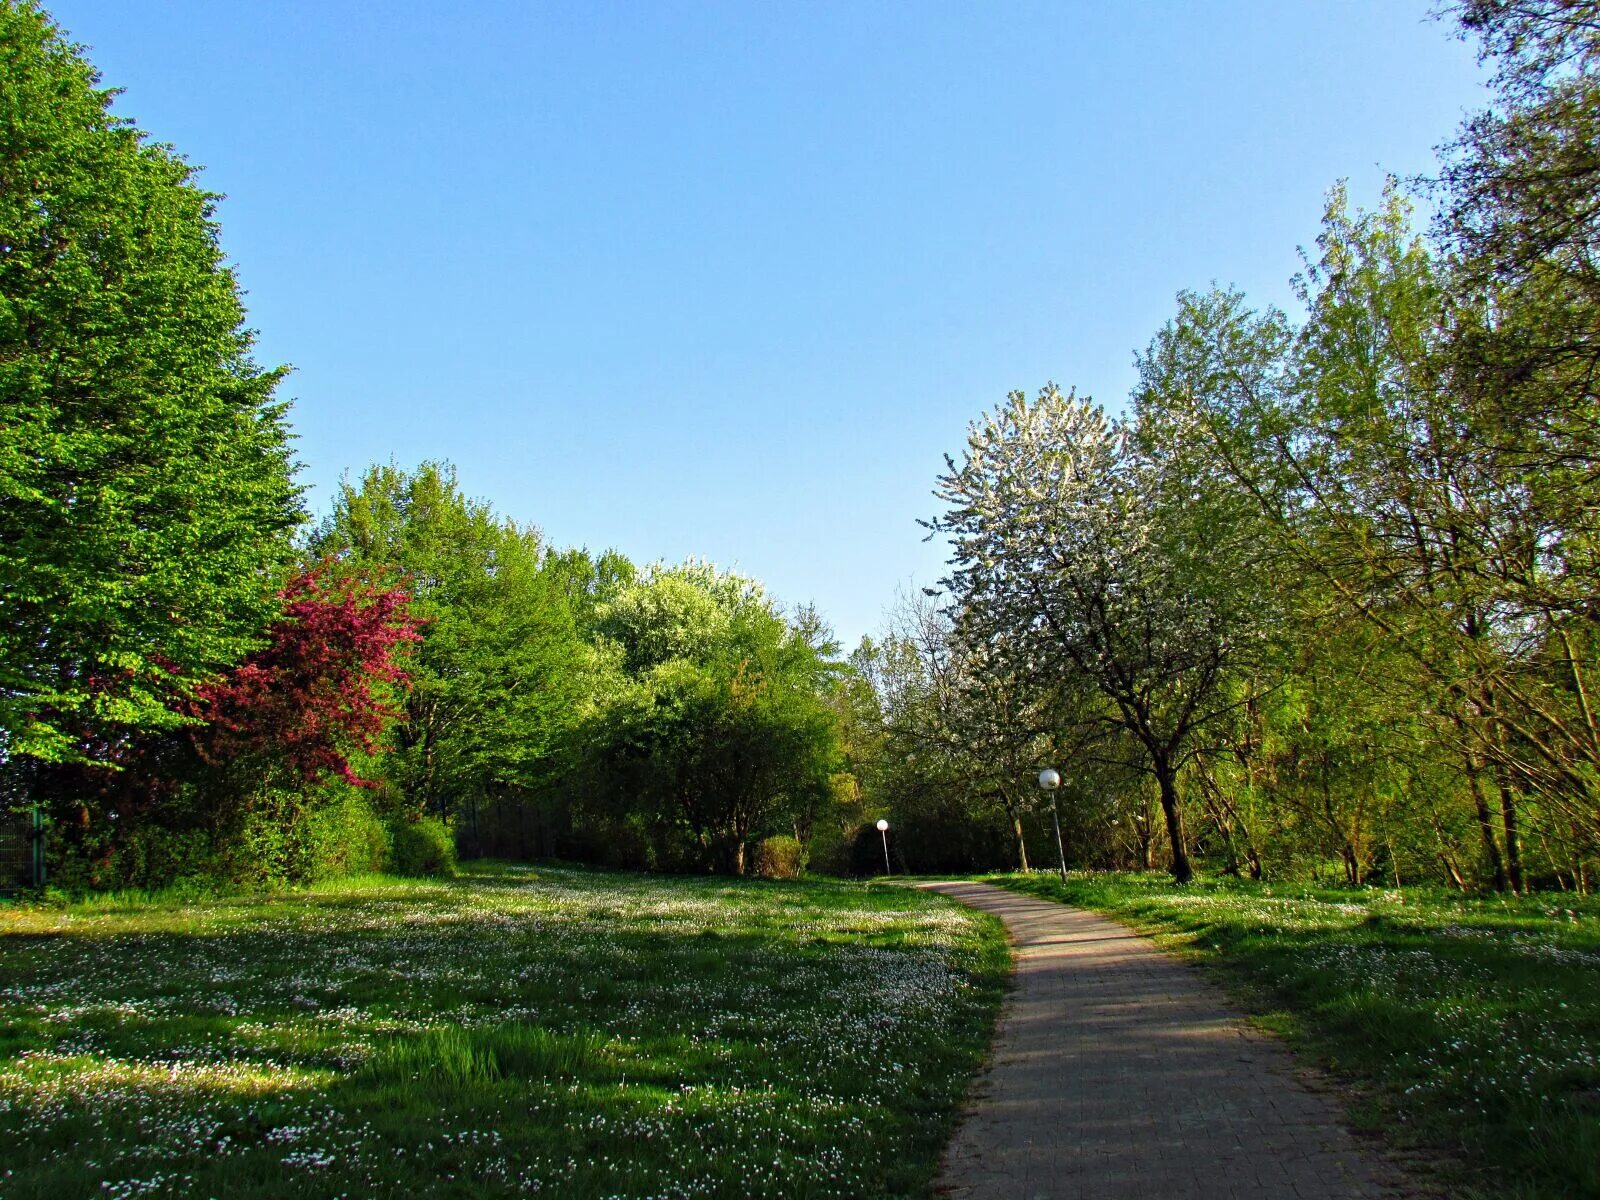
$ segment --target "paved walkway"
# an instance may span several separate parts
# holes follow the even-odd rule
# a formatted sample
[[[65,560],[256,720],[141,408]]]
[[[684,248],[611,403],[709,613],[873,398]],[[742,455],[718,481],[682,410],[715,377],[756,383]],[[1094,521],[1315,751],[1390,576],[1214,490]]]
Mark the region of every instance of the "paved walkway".
[[[946,1153],[939,1193],[954,1200],[1246,1200],[1343,1200],[1404,1195],[1401,1178],[1341,1127],[1336,1102],[1301,1080],[1285,1047],[1247,1026],[1214,986],[1122,925],[1079,910],[975,882],[921,884],[1003,918],[1015,947],[1016,985],[1002,1011],[992,1063],[976,1085],[967,1114]]]

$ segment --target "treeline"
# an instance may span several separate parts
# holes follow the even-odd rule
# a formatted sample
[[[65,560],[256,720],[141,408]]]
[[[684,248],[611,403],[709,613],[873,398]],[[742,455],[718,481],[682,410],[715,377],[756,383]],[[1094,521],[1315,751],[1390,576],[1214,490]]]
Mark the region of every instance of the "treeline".
[[[562,549],[465,493],[447,465],[375,466],[347,484],[313,525],[294,477],[280,369],[259,366],[207,194],[183,159],[113,114],[92,68],[34,3],[0,1],[0,806],[46,814],[55,879],[72,887],[157,884],[190,874],[251,883],[374,869],[447,870],[457,852],[688,871],[878,871],[884,850],[871,821],[887,813],[895,867],[929,871],[1047,863],[1083,865],[1195,869],[1480,887],[1592,889],[1600,862],[1600,736],[1593,679],[1600,650],[1600,276],[1595,265],[1600,214],[1600,5],[1559,0],[1481,0],[1456,11],[1498,67],[1498,103],[1466,124],[1434,186],[1437,218],[1421,233],[1397,184],[1370,213],[1333,193],[1291,317],[1226,289],[1186,294],[1143,353],[1125,417],[1051,386],[986,414],[936,485],[952,568],[939,589],[903,603],[888,634],[843,661],[816,612],[783,610],[754,582],[696,562],[640,567],[617,554]],[[1048,809],[1034,779],[1049,764],[1067,780]]]
[[[257,365],[236,284],[219,247],[214,203],[184,159],[111,112],[112,95],[36,3],[0,0],[0,774],[0,808],[45,814],[53,880],[67,887],[153,885],[192,875],[253,883],[385,868],[422,872],[448,869],[459,844],[466,852],[573,857],[640,867],[794,874],[811,855],[839,858],[859,793],[850,780],[837,711],[845,674],[815,613],[784,614],[757,584],[698,563],[639,568],[619,555],[560,550],[464,494],[447,466],[376,467],[343,487],[326,519],[310,526],[292,464],[281,369]]]
[[[373,766],[385,793],[450,825],[466,853],[520,857],[563,857],[639,868],[794,874],[808,846],[821,850],[841,838],[837,797],[853,797],[833,709],[843,676],[831,636],[812,610],[786,615],[756,582],[697,562],[639,568],[621,554],[547,548],[536,533],[463,496],[450,470],[427,463],[414,472],[378,467],[344,488],[333,512],[308,541],[310,558],[368,577],[403,580],[419,633],[386,756]]]
[[[860,800],[847,769],[836,709],[846,675],[827,631],[809,609],[786,616],[755,582],[699,562],[639,568],[620,554],[551,549],[538,534],[464,495],[449,467],[428,462],[413,470],[376,466],[343,487],[330,515],[301,538],[259,646],[170,703],[170,717],[72,744],[68,755],[9,754],[4,778],[14,807],[42,802],[50,815],[53,879],[64,886],[157,885],[190,876],[259,884],[382,869],[424,874],[450,870],[457,855],[571,859],[642,869],[796,876],[815,854],[819,867],[846,863]]]
[[[1056,763],[1067,777],[1058,801],[1070,862],[1145,867],[1159,861],[1186,880],[1195,854],[1225,870],[1260,876],[1333,873],[1352,883],[1440,878],[1461,887],[1592,889],[1600,866],[1600,741],[1594,677],[1600,645],[1600,79],[1600,7],[1568,0],[1481,0],[1454,10],[1497,68],[1497,104],[1467,122],[1432,187],[1437,219],[1421,234],[1398,184],[1375,212],[1354,208],[1337,188],[1296,288],[1304,310],[1294,318],[1226,289],[1186,294],[1142,354],[1125,418],[1049,385],[1031,400],[1018,392],[971,427],[965,452],[939,480],[935,530],[952,539],[952,568],[937,598],[905,605],[898,631],[864,657],[887,715],[883,779],[908,825],[969,823],[1023,862],[1050,829],[1031,774]]]

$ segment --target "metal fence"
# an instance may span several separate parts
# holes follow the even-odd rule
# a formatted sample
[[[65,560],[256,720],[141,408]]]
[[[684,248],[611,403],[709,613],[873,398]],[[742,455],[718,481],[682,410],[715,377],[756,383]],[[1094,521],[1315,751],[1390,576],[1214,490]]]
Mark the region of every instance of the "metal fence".
[[[12,892],[43,886],[46,881],[45,858],[45,834],[42,810],[35,808],[20,814],[0,811],[0,892]]]

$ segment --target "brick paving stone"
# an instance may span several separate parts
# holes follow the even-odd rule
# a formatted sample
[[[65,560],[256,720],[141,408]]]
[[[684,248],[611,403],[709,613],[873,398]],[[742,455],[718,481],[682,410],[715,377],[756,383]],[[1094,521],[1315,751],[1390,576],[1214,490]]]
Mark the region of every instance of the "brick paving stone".
[[[1000,917],[1008,927],[1015,955],[1015,983],[1001,1014],[992,1061],[975,1086],[965,1115],[946,1153],[937,1194],[956,1200],[1374,1200],[1413,1194],[1402,1174],[1343,1129],[1336,1101],[1302,1083],[1288,1049],[1245,1023],[1213,984],[1136,933],[1097,915],[981,883],[921,884]]]

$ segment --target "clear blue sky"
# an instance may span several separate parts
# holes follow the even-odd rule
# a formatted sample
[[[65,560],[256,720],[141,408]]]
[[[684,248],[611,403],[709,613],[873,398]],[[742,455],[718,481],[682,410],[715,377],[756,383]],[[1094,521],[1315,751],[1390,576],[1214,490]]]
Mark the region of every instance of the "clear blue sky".
[[[45,0],[123,97],[117,109],[204,166],[260,338],[260,359],[297,367],[287,387],[313,505],[323,509],[340,474],[380,460],[452,459],[467,490],[565,545],[614,546],[640,561],[698,555],[758,577],[784,602],[815,601],[848,643],[877,628],[898,587],[937,579],[941,553],[919,539],[943,453],[959,449],[967,422],[1009,391],[1054,380],[1119,406],[1133,379],[1131,356],[1170,314],[1177,290],[1220,282],[1286,305],[1298,246],[1314,239],[1324,192],[1341,176],[1368,202],[1386,173],[1416,174],[1484,95],[1472,50],[1427,16],[1428,0],[1292,0],[837,3],[532,3],[527,0],[220,3],[215,0]]]

